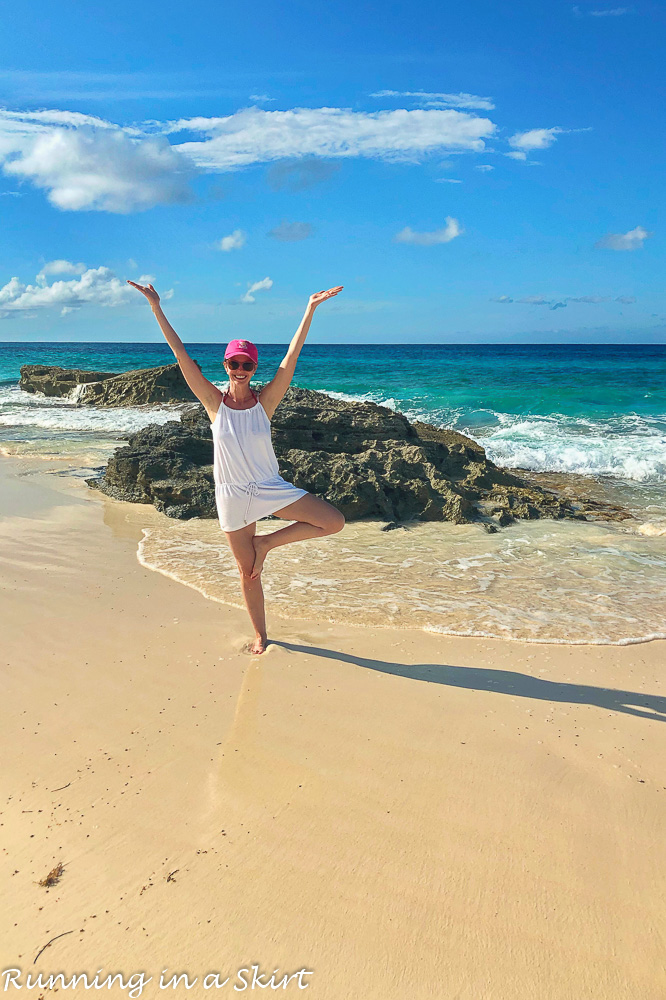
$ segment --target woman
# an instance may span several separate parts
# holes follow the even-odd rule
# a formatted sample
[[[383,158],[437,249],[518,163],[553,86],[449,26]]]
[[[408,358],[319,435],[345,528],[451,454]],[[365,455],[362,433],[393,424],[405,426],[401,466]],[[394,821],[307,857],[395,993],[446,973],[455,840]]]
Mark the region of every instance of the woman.
[[[280,475],[271,439],[270,421],[293,377],[295,366],[317,306],[342,291],[342,285],[311,295],[302,321],[274,377],[257,395],[250,387],[250,380],[257,367],[258,355],[256,345],[244,340],[231,340],[225,351],[224,364],[229,380],[229,388],[223,392],[205,378],[164,315],[158,294],[151,284],[144,286],[127,281],[146,296],[189,386],[208,412],[213,436],[216,505],[220,523],[238,565],[243,595],[255,632],[255,640],[248,646],[253,654],[264,653],[267,643],[264,597],[260,576],[265,557],[271,549],[295,541],[339,532],[346,522],[341,512],[324,500],[285,481]],[[255,535],[256,519],[274,514],[294,523],[265,535]]]

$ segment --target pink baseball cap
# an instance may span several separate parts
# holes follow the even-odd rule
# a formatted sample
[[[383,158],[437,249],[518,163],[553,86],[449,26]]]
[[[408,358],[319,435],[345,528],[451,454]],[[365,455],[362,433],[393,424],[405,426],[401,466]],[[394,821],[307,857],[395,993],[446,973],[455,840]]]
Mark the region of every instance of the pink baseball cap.
[[[225,360],[233,356],[239,355],[243,355],[249,358],[256,363],[258,363],[258,351],[256,346],[248,340],[236,339],[229,342],[225,351],[224,358]]]

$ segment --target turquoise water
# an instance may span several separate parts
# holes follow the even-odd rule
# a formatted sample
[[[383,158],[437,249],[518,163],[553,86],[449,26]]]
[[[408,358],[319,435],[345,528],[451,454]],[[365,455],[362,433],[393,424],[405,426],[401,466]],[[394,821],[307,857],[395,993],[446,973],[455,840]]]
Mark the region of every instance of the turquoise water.
[[[346,399],[371,400],[440,426],[456,428],[479,441],[497,464],[553,473],[576,472],[575,486],[625,505],[635,516],[620,523],[553,521],[519,522],[490,537],[480,525],[423,524],[386,535],[375,521],[350,524],[338,535],[295,545],[265,568],[264,585],[272,614],[290,619],[311,617],[373,626],[414,627],[454,634],[498,636],[537,642],[631,642],[666,636],[666,346],[305,345],[293,383]],[[82,406],[69,399],[48,399],[17,388],[21,364],[39,363],[117,372],[174,362],[167,344],[0,344],[0,453],[67,460],[64,474],[84,477],[101,468],[129,434],[148,424],[176,419],[182,406],[161,404],[113,409]],[[224,603],[241,603],[234,563],[215,521],[172,522],[148,507],[140,515],[147,525],[136,556],[143,564]],[[223,345],[185,345],[212,383],[224,385]],[[260,345],[259,381],[270,380],[288,345]],[[273,522],[259,522],[258,531],[273,530]]]
[[[655,484],[666,481],[666,345],[306,345],[299,359],[293,384],[324,391],[341,398],[371,400],[400,410],[409,417],[460,430],[481,442],[497,464],[536,470],[611,476],[638,483]],[[88,434],[126,434],[152,420],[169,419],[166,413],[102,411],[69,407],[66,401],[44,401],[16,389],[21,364],[40,363],[116,372],[174,362],[167,344],[0,343],[0,443],[19,437]],[[210,381],[223,385],[222,344],[186,344]],[[261,344],[258,380],[269,380],[284,355],[287,345]]]

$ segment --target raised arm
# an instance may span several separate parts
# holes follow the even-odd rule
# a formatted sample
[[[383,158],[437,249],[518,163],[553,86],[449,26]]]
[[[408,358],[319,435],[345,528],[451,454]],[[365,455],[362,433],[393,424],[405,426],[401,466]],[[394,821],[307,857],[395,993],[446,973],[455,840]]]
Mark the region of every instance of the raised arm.
[[[212,422],[219,406],[222,396],[221,391],[203,375],[197,364],[188,354],[181,340],[168,321],[161,307],[159,296],[151,284],[144,286],[138,284],[128,279],[128,283],[142,292],[149,302],[167,342],[174,354],[184,377],[189,387],[207,411]]]
[[[319,292],[311,295],[302,320],[292,339],[287,352],[274,377],[261,391],[259,398],[270,419],[292,380],[299,355],[306,338],[316,307],[328,299],[336,295],[342,290],[343,286],[338,286],[328,290]]]

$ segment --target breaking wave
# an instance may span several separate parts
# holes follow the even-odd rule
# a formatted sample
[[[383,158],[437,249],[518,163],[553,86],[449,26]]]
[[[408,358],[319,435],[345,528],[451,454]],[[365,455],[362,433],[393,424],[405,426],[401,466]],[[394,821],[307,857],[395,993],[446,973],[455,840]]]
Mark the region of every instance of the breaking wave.
[[[404,404],[392,397],[387,398],[377,391],[356,395],[324,390],[333,398],[355,401],[373,402],[401,412],[409,419],[425,421],[440,427],[456,430],[474,439],[484,447],[489,458],[500,466],[527,469],[531,471],[573,473],[590,476],[610,476],[643,483],[666,482],[666,414],[652,417],[629,414],[596,420],[573,417],[561,414],[544,415],[503,413],[492,410],[466,410],[429,407],[424,400],[424,405]]]

